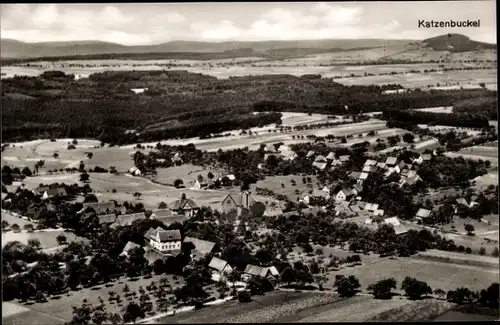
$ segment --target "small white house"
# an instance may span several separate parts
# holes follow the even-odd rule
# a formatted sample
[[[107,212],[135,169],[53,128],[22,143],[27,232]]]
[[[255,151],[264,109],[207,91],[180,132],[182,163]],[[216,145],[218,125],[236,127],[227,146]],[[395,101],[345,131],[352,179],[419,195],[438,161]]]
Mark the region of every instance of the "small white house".
[[[141,94],[145,92],[145,91],[149,89],[147,88],[131,88],[133,89],[129,89],[136,94]]]
[[[336,194],[335,199],[337,202],[341,202],[348,201],[353,198],[355,194],[354,193],[352,190],[348,189],[342,189]]]

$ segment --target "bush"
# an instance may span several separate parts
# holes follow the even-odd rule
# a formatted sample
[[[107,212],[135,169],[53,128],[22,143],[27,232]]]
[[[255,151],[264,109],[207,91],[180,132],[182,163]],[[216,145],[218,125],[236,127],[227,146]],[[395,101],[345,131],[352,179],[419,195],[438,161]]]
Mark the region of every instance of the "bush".
[[[245,290],[243,291],[238,292],[238,301],[243,303],[250,302],[252,301],[251,297],[251,293],[249,291]]]
[[[396,287],[397,283],[395,279],[391,278],[382,280],[370,285],[367,289],[372,292],[372,293],[376,299],[391,299],[392,297],[391,289],[396,289]]]

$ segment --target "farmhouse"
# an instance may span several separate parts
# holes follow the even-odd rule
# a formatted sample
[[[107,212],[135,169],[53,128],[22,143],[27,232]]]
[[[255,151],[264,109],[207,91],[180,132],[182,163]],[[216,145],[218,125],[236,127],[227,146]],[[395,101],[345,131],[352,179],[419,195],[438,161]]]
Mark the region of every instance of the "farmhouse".
[[[195,215],[200,208],[199,207],[192,199],[187,199],[184,193],[182,195],[180,200],[176,200],[172,205],[171,209],[174,213],[188,217],[191,217]]]
[[[287,160],[292,161],[298,157],[297,153],[296,153],[293,151],[285,151],[281,152],[281,155],[284,160]]]
[[[217,248],[216,243],[198,239],[193,237],[185,237],[184,242],[191,242],[195,247],[195,249],[191,252],[193,261],[194,260],[198,260],[206,255],[216,251]]]
[[[306,158],[310,158],[314,156],[315,154],[315,152],[311,150],[312,151],[310,151],[306,154]]]
[[[374,166],[364,166],[362,170],[362,172],[370,173],[373,172],[374,172],[378,169]]]
[[[335,160],[335,153],[333,152],[329,152],[329,153],[326,157],[326,159],[331,161],[334,160]]]
[[[287,145],[283,145],[285,144],[281,145],[280,146],[278,149],[278,150],[280,153],[287,152],[291,151],[291,148]]]
[[[125,246],[120,256],[129,256],[129,253],[132,249],[139,248],[143,249],[142,248],[141,246],[133,242],[129,241]]]
[[[470,208],[475,207],[473,206],[478,205],[478,203],[474,201],[471,201],[469,204],[465,198],[457,198],[456,201],[458,205],[462,205],[467,207]]]
[[[176,222],[181,223],[181,224],[189,218],[185,217],[187,216],[174,214],[170,209],[156,209],[158,210],[153,210],[150,219],[155,220],[157,220],[163,223],[164,225],[169,226],[174,223]]]
[[[253,204],[257,202],[254,198],[249,191],[244,191],[239,194],[227,194],[225,198],[221,201],[222,211],[227,212],[235,210],[239,215],[242,209],[249,209]]]
[[[365,172],[362,172],[359,176],[358,180],[357,178],[357,183],[361,185],[364,181],[368,178],[369,174]]]
[[[346,162],[350,159],[350,155],[343,155],[339,157],[339,159],[342,163]]]
[[[402,224],[401,223],[400,220],[396,217],[389,217],[391,218],[387,218],[383,220],[383,223],[388,224],[390,224],[394,226],[398,226]]]
[[[115,222],[117,217],[116,214],[112,213],[113,214],[99,215],[98,217],[99,221],[99,225],[103,226],[104,225],[109,226]]]
[[[350,201],[354,196],[355,195],[353,191],[349,189],[345,188],[343,189],[342,189],[335,195],[335,199],[337,202]]]
[[[321,155],[317,155],[319,156],[316,156],[314,160],[315,162],[319,162],[326,163],[327,161],[325,157],[326,156]]]
[[[263,278],[271,279],[275,279],[279,276],[279,272],[277,270],[274,266],[266,267],[257,266],[249,264],[245,269],[244,273],[244,277],[246,281],[256,276],[259,276]]]
[[[205,189],[213,185],[213,180],[211,179],[204,180],[203,178],[200,182],[200,179],[198,179],[195,181],[195,185],[194,183],[193,188],[198,190],[203,189]]]
[[[42,199],[51,199],[57,197],[58,197],[62,198],[67,196],[67,193],[64,187],[59,187],[55,188],[51,188],[43,192]]]
[[[270,144],[269,144],[267,145],[266,145],[264,150],[266,151],[264,152],[271,153],[277,153],[278,151],[274,145]]]
[[[157,229],[150,228],[145,235],[145,237],[149,244],[155,249],[162,253],[174,251],[181,249],[181,234],[178,229],[174,230],[165,230],[160,227],[156,228]]]
[[[311,197],[312,198],[323,198],[327,200],[331,197],[330,196],[328,192],[322,191],[324,190],[314,189],[311,194],[309,191],[305,191],[302,196],[301,201],[305,203],[306,204],[310,204]]]
[[[143,211],[142,213],[127,214],[123,215],[118,215],[115,220],[111,225],[112,228],[115,228],[119,226],[128,226],[132,225],[134,221],[147,219]]]
[[[213,257],[209,264],[209,267],[212,271],[212,279],[217,282],[218,281],[225,281],[225,276],[228,274],[232,273],[233,269],[232,268],[228,263],[227,261],[220,259],[216,257]]]
[[[420,221],[424,220],[425,219],[430,218],[432,215],[432,211],[427,209],[421,208],[420,208],[417,213],[415,218]]]

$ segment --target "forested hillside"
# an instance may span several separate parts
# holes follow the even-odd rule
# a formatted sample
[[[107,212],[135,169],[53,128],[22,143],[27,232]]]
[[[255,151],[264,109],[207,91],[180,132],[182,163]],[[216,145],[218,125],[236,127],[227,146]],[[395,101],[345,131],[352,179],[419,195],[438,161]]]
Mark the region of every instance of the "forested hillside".
[[[297,77],[286,75],[234,77],[220,80],[215,77],[183,71],[130,71],[95,73],[87,79],[74,80],[73,76],[54,71],[45,73],[38,77],[15,77],[2,80],[2,130],[3,142],[23,140],[41,137],[87,137],[120,144],[162,140],[167,138],[204,136],[213,133],[218,133],[232,129],[241,129],[278,122],[281,116],[280,111],[314,112],[329,114],[347,114],[359,112],[379,111],[386,108],[401,109],[451,105],[455,102],[476,98],[489,97],[496,93],[485,89],[423,92],[416,91],[402,94],[381,95],[383,89],[401,87],[397,85],[385,86],[343,86],[328,78],[312,75]],[[132,93],[131,88],[148,88],[143,94]],[[253,111],[276,112],[253,115]],[[346,112],[345,104],[350,108]]]

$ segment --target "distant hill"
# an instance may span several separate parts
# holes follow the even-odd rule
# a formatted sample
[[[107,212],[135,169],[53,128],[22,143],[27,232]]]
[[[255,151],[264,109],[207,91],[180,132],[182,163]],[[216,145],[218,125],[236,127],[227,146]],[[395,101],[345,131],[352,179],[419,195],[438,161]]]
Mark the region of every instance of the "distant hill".
[[[466,36],[459,34],[447,34],[427,39],[422,42],[424,47],[432,48],[433,50],[438,51],[463,52],[488,49],[496,49],[496,44],[493,44],[475,41],[472,40]]]
[[[50,42],[28,43],[10,39],[0,39],[0,54],[2,59],[8,63],[44,58],[50,60],[75,59],[110,59],[114,58],[157,59],[163,58],[168,59],[213,59],[237,57],[256,56],[271,58],[295,58],[313,54],[328,53],[376,48],[388,48],[408,45],[427,48],[437,51],[463,52],[488,49],[496,49],[496,45],[474,41],[463,35],[457,34],[446,34],[421,41],[415,40],[354,39],[322,40],[270,41],[242,42],[233,41],[229,42],[213,42],[173,41],[156,45],[140,46],[127,46],[115,43],[94,41]]]
[[[410,40],[357,39],[351,40],[313,40],[279,41],[239,42],[210,42],[174,41],[155,45],[143,46],[125,46],[120,44],[96,41],[68,42],[50,42],[28,43],[10,39],[2,39],[0,43],[1,47],[0,56],[4,58],[31,58],[77,56],[83,55],[144,53],[197,52],[219,53],[231,51],[236,53],[247,52],[256,52],[264,54],[268,51],[279,50],[286,52],[286,49],[307,49],[313,53],[317,50],[322,51],[333,48],[345,50],[357,48],[367,48],[403,45],[412,41]]]

